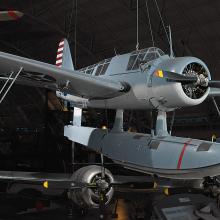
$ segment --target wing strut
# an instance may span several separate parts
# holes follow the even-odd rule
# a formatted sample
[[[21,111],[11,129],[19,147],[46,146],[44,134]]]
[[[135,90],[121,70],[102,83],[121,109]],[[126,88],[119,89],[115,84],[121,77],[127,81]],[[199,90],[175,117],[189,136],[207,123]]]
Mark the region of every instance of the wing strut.
[[[219,117],[220,117],[220,110],[214,97],[212,97],[212,101],[213,101],[215,107]]]
[[[82,109],[80,108],[74,107],[73,112],[73,119],[72,124],[76,126],[80,126],[79,127],[81,126],[82,118]],[[76,142],[72,141],[72,166],[74,172],[75,169],[75,143]]]
[[[22,66],[16,74],[14,78],[12,77],[14,73],[13,70],[11,73],[8,78],[7,77],[4,77],[5,79],[7,78],[7,79],[3,86],[0,91],[0,97],[1,95],[0,103],[0,105],[10,90],[12,86],[15,82],[17,78],[22,71],[23,67]]]
[[[114,124],[112,130],[114,132],[123,132],[123,110],[121,109],[117,109],[116,112]]]
[[[160,111],[159,109],[156,121],[156,135],[159,136],[168,136],[167,125],[167,116],[165,111]]]

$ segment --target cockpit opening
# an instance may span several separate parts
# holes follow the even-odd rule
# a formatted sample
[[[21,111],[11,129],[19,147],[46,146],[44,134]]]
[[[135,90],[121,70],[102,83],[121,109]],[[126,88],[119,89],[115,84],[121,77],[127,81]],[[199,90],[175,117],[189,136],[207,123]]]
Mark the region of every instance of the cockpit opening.
[[[158,58],[159,57],[164,55],[164,52],[160,49],[155,47],[152,47],[148,48],[132,52],[127,66],[127,70],[134,70],[138,69],[141,62],[147,63],[153,60]]]

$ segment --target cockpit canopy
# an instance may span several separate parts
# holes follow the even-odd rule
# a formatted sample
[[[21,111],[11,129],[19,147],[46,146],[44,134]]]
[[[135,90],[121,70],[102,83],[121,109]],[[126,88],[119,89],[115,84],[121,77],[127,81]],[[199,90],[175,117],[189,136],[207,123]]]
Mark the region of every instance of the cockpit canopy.
[[[132,52],[127,66],[127,70],[134,70],[138,69],[141,62],[147,63],[153,60],[158,58],[159,57],[164,55],[165,54],[161,49],[154,47],[149,47],[151,48],[141,49],[143,50],[134,51]]]
[[[104,75],[109,65],[112,58],[108,58],[110,59],[106,59],[96,64],[89,66],[85,68],[80,69],[80,70],[78,71],[83,72],[87,74],[93,74],[97,76],[100,75]],[[93,73],[94,72],[96,73]]]
[[[110,63],[113,60],[112,66],[113,65],[117,66],[118,69],[123,68],[122,72],[123,71],[135,70],[139,68],[141,62],[146,63],[147,63],[158,58],[159,57],[164,55],[164,53],[161,49],[154,47],[149,47],[151,48],[141,49],[143,50],[134,51],[131,53],[117,56],[117,60],[116,57],[103,60],[100,62],[96,64],[80,69],[79,71],[87,74],[98,76],[100,76],[106,74],[108,68]],[[126,56],[126,62],[125,64],[124,59],[120,59],[124,56]]]

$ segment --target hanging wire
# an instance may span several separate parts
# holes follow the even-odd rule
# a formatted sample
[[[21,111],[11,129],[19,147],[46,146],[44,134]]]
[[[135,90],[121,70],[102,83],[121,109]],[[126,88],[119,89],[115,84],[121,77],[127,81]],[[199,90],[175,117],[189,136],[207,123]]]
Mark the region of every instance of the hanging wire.
[[[154,38],[153,34],[151,21],[150,16],[148,5],[148,0],[146,0],[146,6],[148,18],[149,26],[151,37],[152,42],[153,46],[154,48],[155,46]]]
[[[157,0],[154,0],[155,4],[157,8],[158,13],[160,17],[162,24],[164,30],[169,44],[170,46],[170,40],[165,26],[161,13],[158,5]]]
[[[74,5],[75,7],[75,17],[74,21],[75,19],[74,28],[74,44],[75,42],[74,51],[74,65],[76,68],[77,61],[76,56],[77,58],[77,41],[76,43],[77,39],[77,21],[78,9],[77,0],[73,0],[72,2],[72,6],[71,11],[69,24],[68,29],[67,35],[67,39],[69,39],[70,33],[71,31],[72,21],[74,10]]]
[[[137,29],[137,35],[136,38],[137,36],[136,50],[139,50],[139,0],[137,0],[137,25],[136,23]]]
[[[76,58],[77,56],[77,22],[78,8],[77,0],[75,0],[75,25],[74,40],[75,44],[74,51],[74,60],[75,62],[74,63],[76,68],[77,61],[76,63],[77,60]]]
[[[69,39],[70,32],[71,30],[72,20],[74,8],[74,0],[72,0],[72,5],[70,17],[68,29],[67,35],[67,39]]]

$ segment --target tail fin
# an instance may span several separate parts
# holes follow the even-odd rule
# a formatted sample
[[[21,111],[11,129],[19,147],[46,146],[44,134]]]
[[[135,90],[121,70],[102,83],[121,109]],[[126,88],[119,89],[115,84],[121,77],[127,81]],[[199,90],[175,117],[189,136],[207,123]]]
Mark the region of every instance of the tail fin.
[[[74,70],[74,67],[70,50],[68,41],[66,40],[68,39],[64,39],[60,41],[57,52],[56,62],[56,66],[62,68],[69,70]],[[74,125],[81,126],[82,110],[81,108],[74,107],[73,122]],[[68,111],[67,105],[67,101],[64,100],[63,112],[64,111]]]
[[[74,67],[71,54],[68,41],[66,40],[68,39],[62,39],[59,44],[57,52],[56,62],[56,66],[62,68],[70,70],[74,70]]]

